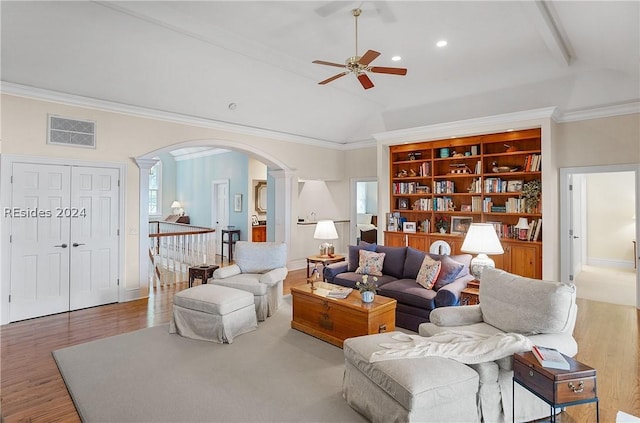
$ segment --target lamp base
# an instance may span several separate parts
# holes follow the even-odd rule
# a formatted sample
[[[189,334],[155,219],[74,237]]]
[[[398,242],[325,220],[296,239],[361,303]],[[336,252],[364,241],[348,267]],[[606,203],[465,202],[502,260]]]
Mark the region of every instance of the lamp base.
[[[335,255],[334,252],[334,248],[333,244],[327,243],[322,243],[324,244],[321,244],[319,249],[320,253],[320,256],[327,257],[332,257]]]
[[[488,267],[495,268],[495,264],[494,260],[490,258],[484,253],[480,253],[475,257],[471,260],[470,267],[471,274],[478,280],[480,280],[481,275],[484,269]]]

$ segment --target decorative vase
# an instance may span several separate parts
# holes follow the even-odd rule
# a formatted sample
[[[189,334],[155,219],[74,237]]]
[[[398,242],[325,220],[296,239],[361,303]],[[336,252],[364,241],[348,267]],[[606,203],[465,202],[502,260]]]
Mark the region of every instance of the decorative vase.
[[[445,228],[441,228],[439,229],[440,233],[444,234],[446,233],[446,229]]]
[[[375,297],[375,293],[372,291],[364,291],[362,292],[361,293],[361,298],[364,303],[371,303],[373,302]]]

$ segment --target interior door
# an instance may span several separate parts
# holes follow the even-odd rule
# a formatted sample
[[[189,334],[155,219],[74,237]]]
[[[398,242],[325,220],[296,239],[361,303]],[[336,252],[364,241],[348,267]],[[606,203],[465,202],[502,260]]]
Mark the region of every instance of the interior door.
[[[69,310],[69,286],[70,252],[69,239],[71,219],[59,217],[59,213],[70,206],[70,167],[57,165],[38,165],[23,163],[14,163],[12,167],[12,195],[10,295],[10,322]]]
[[[229,225],[229,197],[228,193],[229,189],[229,182],[226,180],[212,181],[212,208],[212,221],[211,225],[215,230],[215,236],[216,248],[221,245],[221,230]],[[225,253],[223,246],[219,253],[223,257],[229,255]]]
[[[66,214],[71,223],[70,249],[71,253],[70,292],[70,310],[74,310],[118,301],[118,273],[119,189],[118,185],[119,169],[83,167],[73,167],[71,174],[71,205]]]

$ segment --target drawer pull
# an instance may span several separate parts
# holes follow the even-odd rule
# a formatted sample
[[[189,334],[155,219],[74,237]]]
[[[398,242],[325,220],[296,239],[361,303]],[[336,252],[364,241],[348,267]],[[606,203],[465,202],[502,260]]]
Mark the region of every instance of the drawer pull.
[[[582,393],[584,389],[584,383],[583,381],[579,381],[577,388],[573,383],[574,382],[569,382],[568,385],[569,389],[570,389],[575,393]]]
[[[530,370],[529,372],[529,376],[532,377],[534,376],[534,372]]]
[[[386,324],[383,324],[379,325],[378,331],[379,333],[383,333],[387,331],[387,327]]]

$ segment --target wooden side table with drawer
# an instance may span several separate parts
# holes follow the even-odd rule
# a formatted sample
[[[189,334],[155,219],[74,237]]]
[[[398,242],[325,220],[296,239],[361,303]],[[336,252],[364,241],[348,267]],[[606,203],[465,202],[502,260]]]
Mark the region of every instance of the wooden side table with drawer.
[[[596,370],[574,359],[563,354],[564,358],[570,363],[570,370],[560,370],[541,366],[532,352],[513,354],[513,384],[512,420],[515,421],[515,384],[518,384],[550,405],[551,416],[549,421],[556,422],[555,409],[576,405],[594,402],[596,403],[596,418],[599,423],[599,400],[597,396],[596,375]]]

